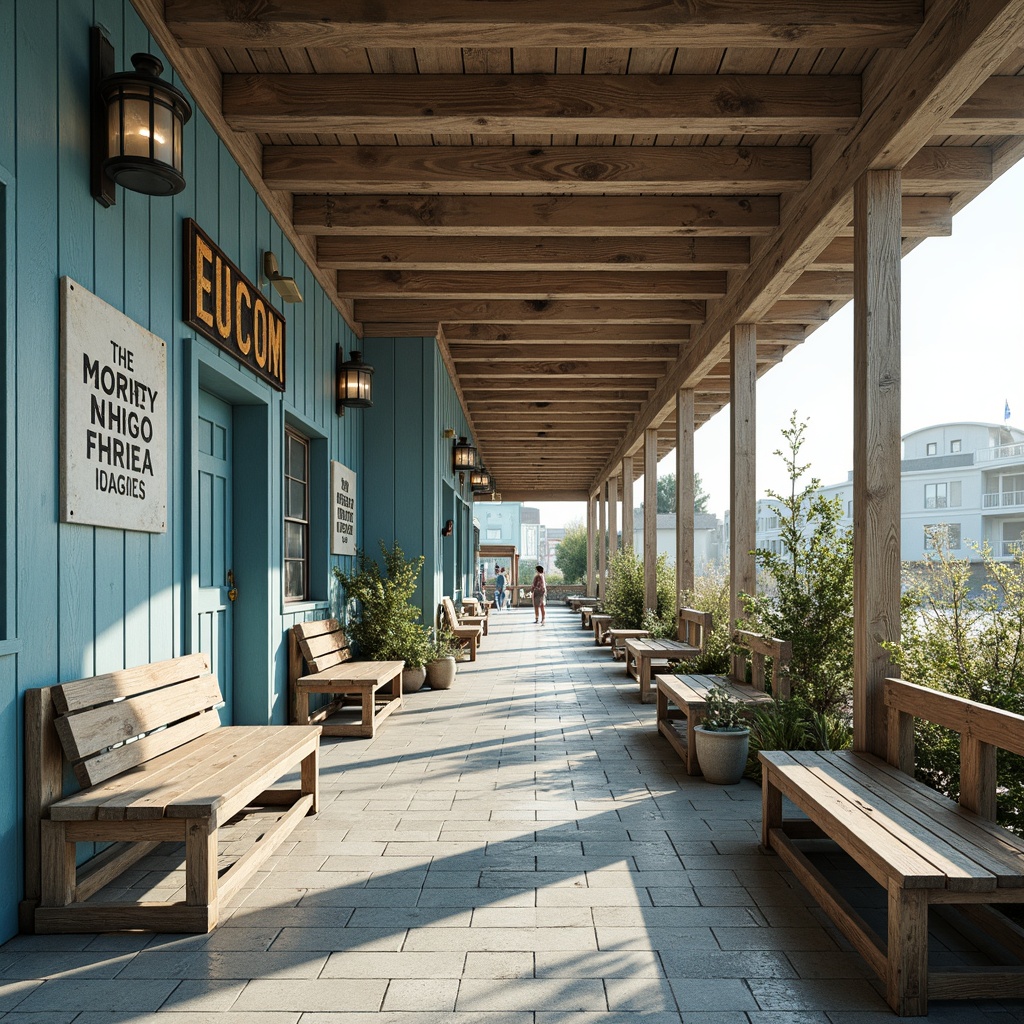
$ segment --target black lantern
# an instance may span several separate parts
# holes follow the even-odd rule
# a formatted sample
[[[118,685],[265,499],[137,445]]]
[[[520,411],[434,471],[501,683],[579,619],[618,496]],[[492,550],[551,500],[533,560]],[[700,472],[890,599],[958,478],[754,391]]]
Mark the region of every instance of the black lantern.
[[[484,467],[481,466],[474,469],[470,472],[470,482],[471,490],[476,493],[486,493],[493,490],[493,485],[490,475]]]
[[[462,474],[477,467],[477,450],[463,435],[453,446],[453,470]]]
[[[107,206],[114,203],[113,183],[143,194],[168,197],[181,192],[186,184],[183,174],[183,127],[192,115],[191,106],[180,90],[160,78],[163,63],[151,54],[137,53],[132,56],[133,71],[111,74],[113,54],[110,44],[98,29],[93,29],[94,74],[97,78],[94,114],[94,165],[94,195]]]
[[[350,360],[345,360],[343,348],[339,345],[336,350],[336,407],[338,415],[344,415],[344,407],[361,408],[372,407],[372,377],[374,370],[373,366],[363,363],[360,351],[352,351]]]

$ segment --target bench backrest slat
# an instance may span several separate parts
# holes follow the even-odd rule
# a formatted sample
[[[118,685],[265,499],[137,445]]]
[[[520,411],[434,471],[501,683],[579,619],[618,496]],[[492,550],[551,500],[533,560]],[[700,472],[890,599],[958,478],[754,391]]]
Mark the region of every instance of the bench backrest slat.
[[[292,628],[292,635],[305,666],[305,673],[300,665],[295,670],[299,675],[323,672],[352,659],[353,655],[343,628],[338,620],[334,618],[297,623]]]
[[[449,628],[454,629],[460,625],[458,617],[453,603],[449,597],[442,597],[442,603]]]
[[[792,657],[792,641],[764,636],[747,630],[737,630],[734,634],[734,643],[749,650],[751,655],[751,683],[754,688],[765,692],[766,686],[766,659],[770,658],[772,662],[771,687],[773,696],[786,698],[790,697],[790,685],[788,667]]]
[[[131,697],[206,674],[210,671],[206,653],[196,653],[148,665],[143,665],[98,676],[53,686],[51,691],[54,707],[58,714],[80,711],[107,702]]]
[[[196,724],[191,724],[175,731],[177,724],[210,711],[224,701],[216,677],[208,674],[121,700],[104,703],[56,718],[55,723],[66,758],[74,764],[76,776],[86,786],[149,760],[154,746],[171,749],[195,735]],[[140,744],[137,738],[156,730],[172,734],[150,744]],[[115,759],[105,758],[94,763],[95,757],[121,745],[124,752]],[[203,731],[215,728],[220,716],[206,716]],[[118,767],[108,772],[105,766],[116,760]]]
[[[712,630],[712,613],[704,612],[690,608],[680,608],[678,612],[677,633],[677,639],[694,647],[702,649],[707,637]]]

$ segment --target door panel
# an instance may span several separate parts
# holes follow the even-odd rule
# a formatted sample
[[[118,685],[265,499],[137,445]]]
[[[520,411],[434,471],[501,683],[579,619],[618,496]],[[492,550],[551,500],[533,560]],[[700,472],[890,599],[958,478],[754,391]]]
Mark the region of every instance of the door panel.
[[[230,586],[228,575],[232,567],[232,523],[231,407],[208,393],[200,391],[198,421],[197,511],[198,521],[195,574],[197,584],[194,610],[198,649],[208,654],[213,671],[218,677],[227,705],[220,711],[222,722],[231,723],[232,689],[232,603],[229,597]]]

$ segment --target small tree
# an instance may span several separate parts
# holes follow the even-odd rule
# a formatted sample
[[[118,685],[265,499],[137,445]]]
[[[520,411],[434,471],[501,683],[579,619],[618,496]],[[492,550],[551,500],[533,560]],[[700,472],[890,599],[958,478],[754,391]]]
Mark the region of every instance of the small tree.
[[[657,510],[659,514],[673,513],[677,512],[676,489],[676,474],[669,473],[657,479]],[[694,511],[699,514],[707,512],[709,496],[704,489],[700,475],[696,472],[693,477],[694,493]]]
[[[611,625],[615,628],[639,629],[648,628],[657,636],[674,636],[676,631],[675,574],[665,555],[659,555],[656,564],[657,594],[657,611],[652,615],[645,610],[645,585],[643,560],[631,549],[618,549],[609,561],[607,590],[601,601],[605,611],[612,616]]]
[[[799,462],[799,454],[805,440],[807,422],[798,422],[795,411],[782,434],[787,444],[774,453],[785,461],[790,484],[789,493],[767,492],[779,505],[782,551],[756,550],[761,585],[757,595],[743,595],[745,611],[756,631],[792,641],[793,654],[790,669],[792,691],[814,711],[826,713],[849,713],[852,689],[853,651],[853,558],[851,530],[839,528],[843,508],[838,498],[830,500],[819,493],[820,481],[813,477],[801,484],[810,466]]]
[[[556,548],[555,557],[555,565],[560,571],[566,583],[575,585],[585,581],[587,573],[587,528],[581,521],[574,521],[566,526],[564,536]]]

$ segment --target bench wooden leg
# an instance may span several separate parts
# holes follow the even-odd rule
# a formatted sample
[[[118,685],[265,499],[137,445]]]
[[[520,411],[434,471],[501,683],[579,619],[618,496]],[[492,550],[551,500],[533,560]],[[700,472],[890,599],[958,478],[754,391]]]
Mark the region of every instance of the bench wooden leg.
[[[471,662],[475,662],[477,657],[477,639],[475,636],[469,638],[470,660]]]
[[[54,907],[66,906],[74,901],[76,882],[76,856],[75,843],[67,841],[64,822],[43,819],[41,823],[41,906]]]
[[[782,793],[772,784],[770,771],[765,766],[763,770],[762,783],[762,821],[761,844],[763,851],[771,850],[770,833],[773,828],[782,828],[783,823],[782,812]]]
[[[686,766],[688,775],[697,775],[702,774],[697,756],[695,733],[695,728],[700,722],[700,717],[694,708],[681,708],[686,718],[687,749]]]
[[[365,687],[361,694],[361,720],[358,735],[371,738],[375,737],[376,721],[376,696],[371,687]],[[400,677],[396,677],[391,684],[392,694],[401,694],[401,682]]]
[[[311,807],[308,814],[315,815],[319,809],[319,743],[311,753],[304,758],[301,763],[300,790],[303,795],[308,794],[313,798]]]
[[[637,658],[638,677],[641,703],[649,703],[652,667],[651,659],[645,657]]]
[[[928,976],[928,914],[927,891],[919,889],[904,889],[895,880],[890,880],[888,894],[888,955],[886,989],[887,1002],[896,1013],[902,1016],[926,1015],[928,1000],[927,982]]]

